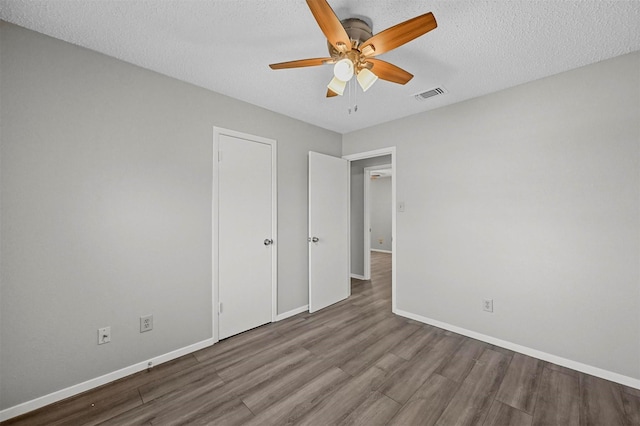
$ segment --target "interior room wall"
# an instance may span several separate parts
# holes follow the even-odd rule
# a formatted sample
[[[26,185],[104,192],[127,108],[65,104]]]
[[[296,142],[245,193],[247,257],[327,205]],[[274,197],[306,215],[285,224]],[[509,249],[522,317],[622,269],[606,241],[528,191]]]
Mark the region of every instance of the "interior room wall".
[[[351,161],[350,166],[350,238],[351,264],[351,274],[356,276],[362,277],[364,273],[364,168],[367,167],[387,164],[391,164],[391,155],[385,155],[383,156]]]
[[[393,145],[397,147],[397,201],[405,203],[405,212],[397,214],[397,307],[399,312],[487,336],[571,361],[573,365],[601,369],[640,387],[640,154],[640,51],[474,99],[344,135],[343,156]],[[483,312],[483,298],[494,299],[494,313]]]
[[[0,411],[212,337],[212,154],[213,126],[217,126],[275,139],[278,145],[278,312],[286,312],[308,304],[307,221],[307,159],[309,150],[339,156],[342,148],[340,135],[4,22],[0,24],[1,164],[1,188]],[[154,331],[139,334],[139,316],[154,314]],[[107,344],[97,346],[97,328],[110,325],[113,339]]]
[[[392,249],[392,176],[384,176],[375,179],[371,179],[369,188],[370,202],[370,226],[371,230],[370,239],[370,248],[374,250],[378,250],[390,252]]]

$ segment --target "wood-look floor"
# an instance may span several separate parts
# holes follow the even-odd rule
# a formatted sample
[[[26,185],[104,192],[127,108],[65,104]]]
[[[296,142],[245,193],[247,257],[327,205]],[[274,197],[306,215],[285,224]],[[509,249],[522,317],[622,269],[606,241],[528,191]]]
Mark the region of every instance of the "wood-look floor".
[[[352,296],[347,300],[314,314],[305,313],[234,336],[208,348],[9,421],[2,424],[55,425],[60,424],[151,425],[198,424],[233,425],[332,425],[336,424],[391,425],[640,425],[640,391],[568,369],[394,315],[390,311],[390,254],[372,253],[372,281],[352,281]]]

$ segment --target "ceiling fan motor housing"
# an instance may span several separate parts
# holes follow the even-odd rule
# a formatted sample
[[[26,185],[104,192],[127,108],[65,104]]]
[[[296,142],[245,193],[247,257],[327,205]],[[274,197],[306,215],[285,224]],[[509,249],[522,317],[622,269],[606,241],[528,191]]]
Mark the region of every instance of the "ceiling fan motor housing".
[[[352,43],[352,48],[356,48],[373,36],[371,26],[363,20],[358,18],[349,18],[341,21],[344,28]],[[340,52],[328,42],[328,49],[331,56],[336,57],[340,55]]]

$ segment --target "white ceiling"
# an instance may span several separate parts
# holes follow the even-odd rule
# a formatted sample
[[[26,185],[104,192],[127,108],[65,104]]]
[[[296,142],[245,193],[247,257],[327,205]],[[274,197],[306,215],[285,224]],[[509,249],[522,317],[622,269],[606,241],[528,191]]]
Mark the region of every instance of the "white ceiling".
[[[328,0],[339,18],[366,17],[372,22],[374,34],[413,17],[431,11],[436,17],[438,28],[415,40],[379,57],[414,74],[414,79],[404,86],[379,80],[366,94],[357,88],[357,100],[347,96],[325,99],[326,86],[332,76],[331,66],[273,71],[267,64],[298,59],[328,56],[325,39],[304,0],[127,0],[0,0],[0,17],[4,20],[105,54],[178,79],[341,133],[345,133],[472,98],[640,49],[640,1],[584,1],[368,0]],[[411,95],[442,85],[449,93],[424,101],[417,101]],[[349,107],[357,103],[359,111],[349,114]]]

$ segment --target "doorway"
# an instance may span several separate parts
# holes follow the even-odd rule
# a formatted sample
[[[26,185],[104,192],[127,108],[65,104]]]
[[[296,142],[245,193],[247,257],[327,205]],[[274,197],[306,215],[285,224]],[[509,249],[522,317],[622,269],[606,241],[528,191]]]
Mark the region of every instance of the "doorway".
[[[391,190],[393,179],[391,164],[385,164],[378,166],[364,167],[364,229],[363,233],[364,239],[363,255],[364,259],[364,279],[371,279],[371,264],[372,252],[388,254],[392,254],[392,217],[393,205],[391,201]],[[378,258],[384,257],[377,254]]]
[[[275,320],[277,288],[277,249],[276,141],[216,127],[214,131],[213,151],[214,155],[212,226],[213,280],[213,328],[214,342]]]
[[[342,156],[349,161],[351,166],[359,164],[362,169],[362,179],[364,179],[364,167],[377,166],[389,164],[393,178],[391,182],[391,302],[391,309],[395,314],[396,308],[396,260],[397,256],[396,243],[396,208],[397,204],[396,193],[397,182],[396,161],[396,147],[389,147],[376,150]],[[350,201],[351,225],[350,229],[351,239],[351,260],[350,265],[351,277],[359,279],[365,279],[365,274],[364,262],[366,257],[364,253],[366,245],[364,223],[364,181],[360,184],[354,181],[354,175],[352,174]],[[356,219],[359,214],[362,218],[362,222],[354,224],[354,215]],[[361,188],[362,198],[357,195],[357,187]]]

